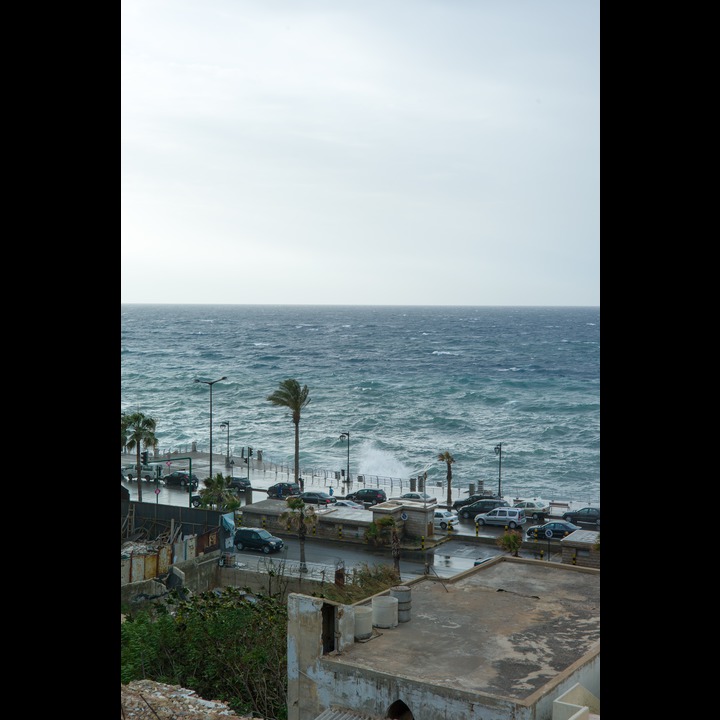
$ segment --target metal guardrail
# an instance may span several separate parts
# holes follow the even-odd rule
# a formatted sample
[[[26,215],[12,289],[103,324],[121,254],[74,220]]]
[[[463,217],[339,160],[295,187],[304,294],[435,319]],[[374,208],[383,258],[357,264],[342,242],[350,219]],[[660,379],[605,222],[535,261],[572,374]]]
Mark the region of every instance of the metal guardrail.
[[[246,561],[236,554],[226,553],[234,558],[234,564],[224,563],[224,567],[243,569],[250,571],[281,576],[301,577],[316,580],[322,582],[334,582],[336,573],[341,568],[334,565],[312,562],[305,562],[305,570],[301,569],[303,564],[299,561],[285,559],[279,560],[269,557],[263,557],[256,560]],[[345,583],[352,584],[354,573],[342,566],[345,576]]]

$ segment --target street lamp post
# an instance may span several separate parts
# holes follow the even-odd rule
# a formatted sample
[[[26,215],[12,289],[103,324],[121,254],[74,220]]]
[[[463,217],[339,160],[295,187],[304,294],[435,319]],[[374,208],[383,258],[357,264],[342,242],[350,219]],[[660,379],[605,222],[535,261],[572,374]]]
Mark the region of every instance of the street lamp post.
[[[350,472],[349,474],[350,466],[350,431],[344,432],[340,434],[340,439],[347,439],[347,459],[346,478],[346,482],[350,483]]]
[[[194,382],[208,385],[210,389],[210,438],[209,436],[210,444],[209,446],[210,450],[210,471],[209,475],[212,480],[213,454],[212,456],[213,450],[212,441],[213,437],[212,430],[213,408],[213,403],[212,399],[213,395],[213,385],[218,382],[228,378],[224,376],[214,381],[201,380],[196,378]]]
[[[225,464],[226,468],[230,466],[230,446],[229,442],[230,430],[230,421],[223,421],[220,425],[220,427],[227,427],[227,451]]]
[[[494,449],[495,453],[499,458],[499,466],[498,489],[498,497],[502,498],[501,485],[501,473],[502,451],[502,443],[498,443]]]

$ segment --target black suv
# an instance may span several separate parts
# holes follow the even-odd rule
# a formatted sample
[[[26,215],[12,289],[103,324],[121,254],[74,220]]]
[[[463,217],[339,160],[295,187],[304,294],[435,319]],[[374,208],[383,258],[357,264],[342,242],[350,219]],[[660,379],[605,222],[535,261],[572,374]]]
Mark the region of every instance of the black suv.
[[[292,496],[300,495],[301,491],[299,484],[292,482],[280,482],[271,486],[267,489],[268,497],[276,499],[283,499]]]
[[[166,485],[186,487],[189,485],[192,490],[196,490],[199,485],[199,478],[194,474],[191,477],[187,471],[176,471],[162,477],[162,478]]]
[[[452,505],[452,509],[459,512],[460,508],[464,506],[475,502],[479,500],[490,499],[500,499],[491,494],[485,493],[475,494],[469,496],[468,498],[456,500]]]
[[[387,501],[387,496],[384,490],[372,488],[362,488],[355,492],[346,495],[344,499],[352,500],[359,503],[374,505]]]
[[[284,543],[282,539],[274,536],[267,530],[259,528],[245,527],[241,527],[236,530],[234,540],[234,544],[237,550],[250,549],[262,550],[266,554],[282,550]]]
[[[488,512],[498,507],[510,507],[509,503],[500,499],[482,499],[461,507],[458,512],[459,517],[463,519],[473,519],[478,514]]]

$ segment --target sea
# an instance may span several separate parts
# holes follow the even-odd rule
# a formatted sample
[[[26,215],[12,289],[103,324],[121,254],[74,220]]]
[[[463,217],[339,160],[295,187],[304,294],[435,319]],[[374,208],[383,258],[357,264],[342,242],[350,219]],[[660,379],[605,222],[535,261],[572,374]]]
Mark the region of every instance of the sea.
[[[294,425],[289,411],[266,400],[289,377],[308,387],[310,401],[302,411],[300,425],[300,474],[330,471],[359,475],[406,479],[426,474],[428,483],[443,482],[448,468],[437,456],[448,451],[453,457],[452,488],[481,487],[510,496],[598,504],[600,499],[600,307],[526,307],[227,305],[162,305],[122,304],[121,309],[121,412],[141,412],[155,420],[159,452],[209,452],[211,419],[213,452],[242,458],[249,447],[266,462],[294,465]]]

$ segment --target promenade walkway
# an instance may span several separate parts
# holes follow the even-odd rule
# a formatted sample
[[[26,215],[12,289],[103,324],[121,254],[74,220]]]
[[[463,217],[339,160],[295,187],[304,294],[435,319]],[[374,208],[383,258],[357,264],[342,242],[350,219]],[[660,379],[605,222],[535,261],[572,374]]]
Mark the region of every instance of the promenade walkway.
[[[412,482],[410,478],[397,478],[373,475],[352,475],[348,483],[336,471],[300,468],[305,490],[320,490],[328,492],[331,487],[336,498],[363,487],[383,488],[389,498],[398,497],[407,492],[424,490],[417,481]],[[262,490],[277,482],[294,481],[294,467],[270,462],[260,455],[249,458],[249,471],[246,458],[232,458],[232,463],[228,468],[225,455],[213,453],[212,472],[239,477],[249,476],[253,489]],[[152,454],[149,461],[169,463],[167,471],[190,469],[189,457],[192,462],[192,472],[202,480],[210,474],[210,454],[197,451],[185,452],[181,450]],[[545,497],[551,504],[551,515],[559,516],[567,509],[577,509],[591,505],[599,506],[599,499],[587,498],[563,498]],[[427,480],[425,490],[430,496],[435,497],[440,507],[446,507],[447,491],[444,479],[440,482]],[[483,492],[483,487],[463,485],[454,477],[451,489],[452,502],[466,498],[470,492]],[[533,495],[503,483],[503,498],[511,504],[517,499],[532,499]],[[136,463],[136,453],[122,453],[121,466]],[[495,489],[495,483],[484,488],[492,493]]]

